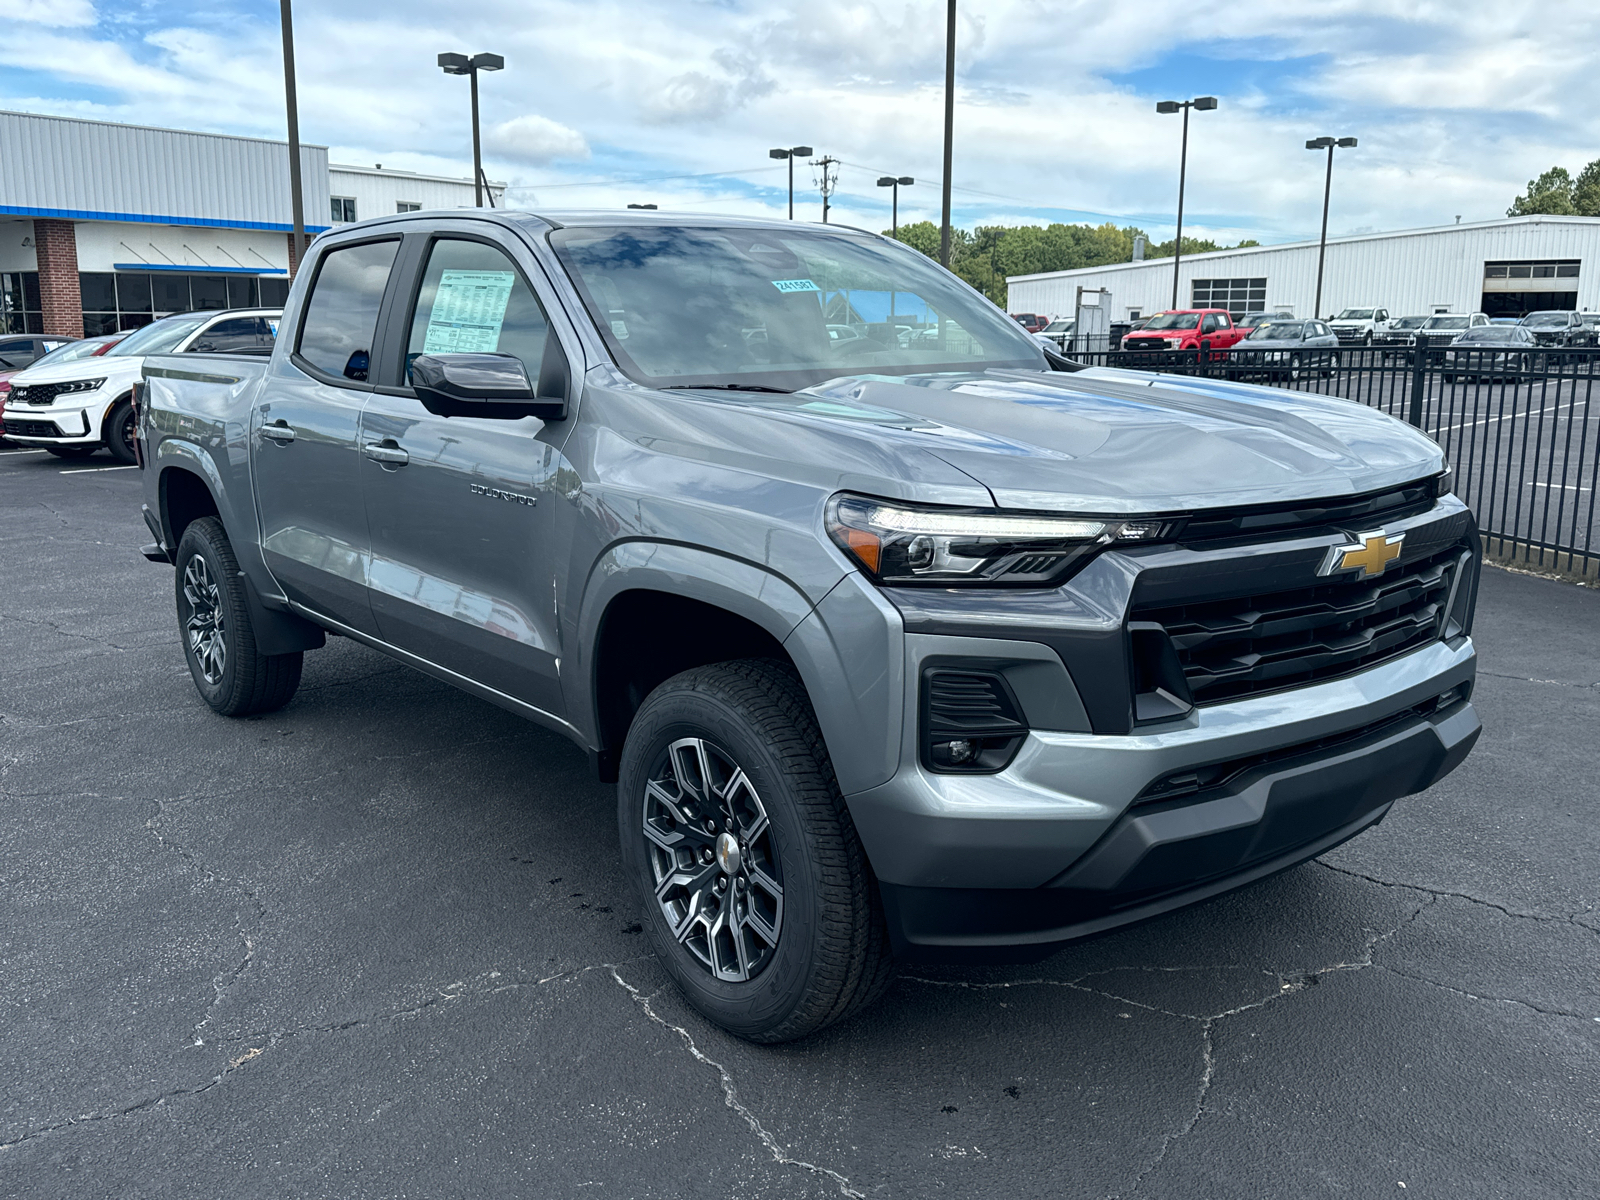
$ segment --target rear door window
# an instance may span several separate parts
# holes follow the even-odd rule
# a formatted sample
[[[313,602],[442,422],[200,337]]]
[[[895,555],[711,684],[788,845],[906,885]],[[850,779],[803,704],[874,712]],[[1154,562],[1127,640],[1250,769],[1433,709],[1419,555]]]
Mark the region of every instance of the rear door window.
[[[241,317],[219,321],[201,334],[190,347],[190,351],[206,353],[227,353],[259,349],[263,344],[264,323],[260,317]]]
[[[300,325],[298,353],[309,365],[329,375],[359,382],[367,381],[380,307],[400,241],[390,240],[335,248],[323,256]]]

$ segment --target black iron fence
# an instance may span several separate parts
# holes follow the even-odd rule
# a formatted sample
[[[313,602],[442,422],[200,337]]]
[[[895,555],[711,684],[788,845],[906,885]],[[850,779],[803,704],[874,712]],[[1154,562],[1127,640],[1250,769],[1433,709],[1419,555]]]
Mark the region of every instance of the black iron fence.
[[[1336,397],[1378,408],[1425,431],[1439,443],[1453,469],[1452,489],[1475,510],[1489,553],[1497,559],[1582,575],[1600,575],[1600,509],[1597,505],[1600,471],[1600,350],[1382,346],[1322,348],[1287,351],[1218,350],[1157,352],[1120,350],[1072,355],[1086,365],[1161,371],[1220,380],[1256,383]]]

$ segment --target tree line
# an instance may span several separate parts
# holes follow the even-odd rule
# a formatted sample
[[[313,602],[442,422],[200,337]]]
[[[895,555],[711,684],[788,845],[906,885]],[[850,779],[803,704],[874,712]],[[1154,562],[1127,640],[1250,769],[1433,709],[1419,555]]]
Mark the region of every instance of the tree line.
[[[979,226],[973,229],[952,228],[950,270],[999,305],[1006,304],[1006,277],[1132,262],[1134,237],[1145,235],[1142,229],[1107,222],[1099,225],[1057,223],[1046,226]],[[901,226],[895,234],[882,231],[938,261],[941,236],[938,225],[928,220]],[[1187,236],[1183,240],[1184,255],[1234,248]],[[1175,240],[1156,243],[1147,238],[1146,260],[1173,256]],[[1245,240],[1238,247],[1259,246],[1257,241]]]
[[[1526,192],[1516,197],[1507,211],[1507,217],[1539,214],[1552,215],[1600,216],[1600,158],[1583,167],[1575,180],[1563,167],[1553,167],[1528,183]]]

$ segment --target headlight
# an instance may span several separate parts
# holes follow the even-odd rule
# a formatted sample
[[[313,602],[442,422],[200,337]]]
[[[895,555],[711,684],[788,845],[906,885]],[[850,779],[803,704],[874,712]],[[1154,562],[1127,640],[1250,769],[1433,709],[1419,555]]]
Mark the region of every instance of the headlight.
[[[98,389],[106,382],[105,378],[74,381],[54,385],[55,397],[76,393],[90,392]]]
[[[993,511],[921,508],[840,493],[830,500],[825,518],[829,536],[876,580],[886,584],[1054,586],[1104,547],[1118,541],[1146,542],[1158,539],[1164,524],[1161,520],[1020,515]]]

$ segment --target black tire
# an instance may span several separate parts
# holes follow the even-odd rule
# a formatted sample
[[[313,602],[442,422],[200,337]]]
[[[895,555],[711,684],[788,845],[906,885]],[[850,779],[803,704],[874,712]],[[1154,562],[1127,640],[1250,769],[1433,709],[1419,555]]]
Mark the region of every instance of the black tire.
[[[630,728],[619,765],[618,816],[624,866],[639,890],[653,947],[690,1004],[715,1024],[752,1042],[773,1043],[804,1037],[859,1010],[879,996],[892,979],[893,963],[878,888],[839,789],[807,695],[788,665],[766,660],[740,660],[688,670],[664,682],[645,699]],[[711,759],[713,777],[731,781],[733,766],[744,772],[751,789],[726,788],[726,797],[696,810],[699,792],[679,781],[695,773],[676,764]],[[730,925],[729,912],[754,911],[759,898],[772,942],[765,943],[753,924]],[[657,878],[706,881],[696,901],[686,885],[657,898]],[[760,824],[730,816],[736,808],[767,818],[767,832],[745,844],[745,832]],[[737,828],[740,857],[733,876],[723,873],[733,859],[722,850]],[[694,814],[682,821],[658,798],[665,794]],[[713,964],[732,952],[734,976],[719,975]],[[703,858],[713,844],[706,822],[718,831],[710,863]],[[645,834],[645,821],[654,820],[658,841]],[[780,883],[781,904],[773,906],[773,882]]]
[[[220,520],[206,516],[188,524],[176,551],[175,591],[180,637],[193,680],[203,699],[222,716],[244,716],[273,711],[289,703],[301,679],[303,656],[301,652],[270,656],[258,654],[240,569]]]
[[[113,405],[104,425],[104,440],[106,447],[117,462],[127,465],[136,463],[137,459],[133,443],[136,432],[136,423],[131,398],[124,398]]]
[[[100,447],[96,445],[72,445],[68,446],[46,446],[45,448],[50,454],[59,458],[71,460],[86,458],[94,454]]]

